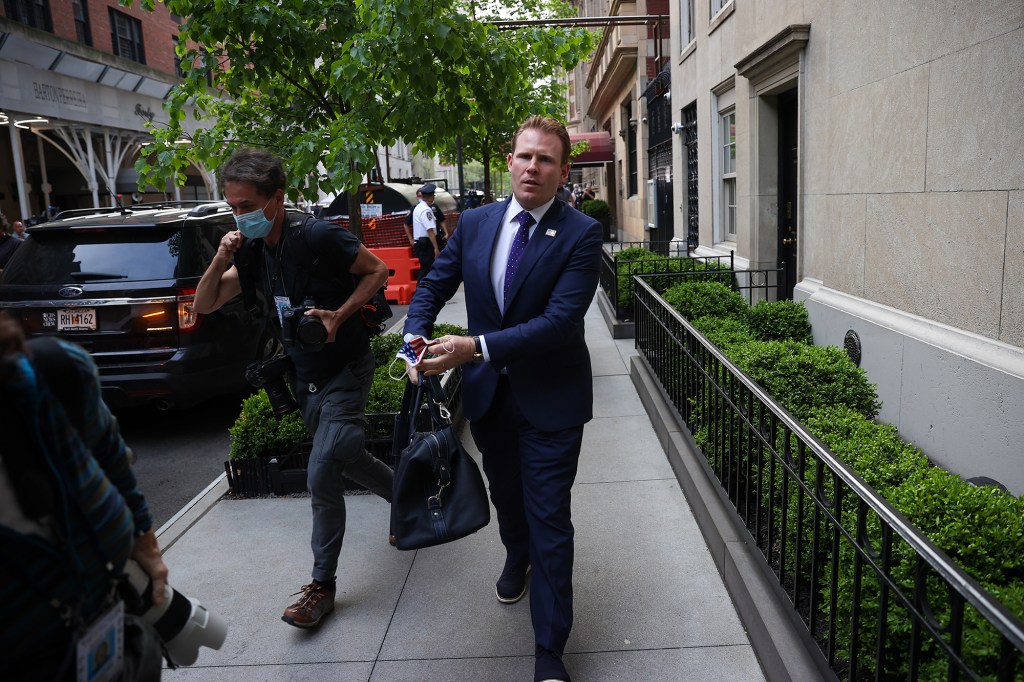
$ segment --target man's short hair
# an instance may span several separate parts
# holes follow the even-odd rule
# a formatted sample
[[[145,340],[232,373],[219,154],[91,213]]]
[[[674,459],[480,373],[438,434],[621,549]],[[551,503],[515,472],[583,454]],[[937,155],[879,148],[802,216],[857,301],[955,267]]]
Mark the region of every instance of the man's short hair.
[[[514,154],[518,138],[521,133],[529,129],[536,129],[543,132],[557,135],[562,143],[563,149],[560,165],[564,166],[569,163],[569,156],[571,147],[571,143],[569,135],[563,123],[554,118],[538,115],[534,115],[527,119],[520,125],[512,139],[512,143],[511,147]]]
[[[242,182],[254,185],[262,196],[269,197],[279,189],[283,190],[285,186],[285,175],[281,159],[268,151],[251,148],[241,148],[225,161],[217,171],[222,187],[229,182]]]

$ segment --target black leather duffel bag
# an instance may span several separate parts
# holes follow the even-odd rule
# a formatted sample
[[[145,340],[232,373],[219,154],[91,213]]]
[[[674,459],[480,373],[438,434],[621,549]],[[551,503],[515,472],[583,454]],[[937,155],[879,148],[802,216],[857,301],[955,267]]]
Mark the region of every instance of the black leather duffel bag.
[[[490,523],[490,510],[486,490],[479,468],[460,443],[445,405],[444,391],[436,377],[430,377],[415,385],[407,382],[401,410],[395,420],[393,450],[395,467],[391,513],[391,528],[396,540],[396,547],[401,550],[413,550],[453,541],[473,533]],[[427,400],[432,430],[417,432],[416,427],[423,399]]]

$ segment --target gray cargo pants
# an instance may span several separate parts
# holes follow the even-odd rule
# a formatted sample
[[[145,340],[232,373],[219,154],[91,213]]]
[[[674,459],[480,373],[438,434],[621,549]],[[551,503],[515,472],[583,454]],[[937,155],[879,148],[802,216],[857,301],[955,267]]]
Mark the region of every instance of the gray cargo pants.
[[[391,501],[393,474],[391,468],[371,455],[364,447],[365,431],[365,409],[373,378],[374,358],[371,352],[364,357],[352,362],[328,382],[311,392],[308,384],[296,381],[293,387],[305,424],[314,435],[307,471],[307,482],[311,497],[313,523],[311,545],[314,561],[312,579],[327,582],[335,576],[345,530],[346,517],[343,474],[384,499]]]

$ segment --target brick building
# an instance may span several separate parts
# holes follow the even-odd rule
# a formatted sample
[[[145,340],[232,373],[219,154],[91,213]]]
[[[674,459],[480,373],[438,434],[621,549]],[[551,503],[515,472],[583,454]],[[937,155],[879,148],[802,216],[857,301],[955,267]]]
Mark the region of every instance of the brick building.
[[[105,205],[114,201],[110,195],[121,193],[136,200],[169,198],[200,199],[214,196],[211,174],[192,168],[184,187],[172,187],[144,196],[138,194],[133,166],[142,143],[148,139],[145,122],[166,120],[161,103],[180,75],[173,46],[180,21],[158,2],[153,12],[121,6],[114,0],[5,0],[0,10],[0,208],[9,217],[31,218],[54,206],[65,209]]]

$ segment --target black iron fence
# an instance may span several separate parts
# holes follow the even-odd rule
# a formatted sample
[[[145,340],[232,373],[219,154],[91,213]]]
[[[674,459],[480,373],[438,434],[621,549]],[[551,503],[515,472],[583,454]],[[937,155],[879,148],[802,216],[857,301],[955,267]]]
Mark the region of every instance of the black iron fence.
[[[838,677],[848,680],[877,679],[1024,680],[1024,624],[954,562],[740,370],[665,301],[643,277],[636,280],[636,344],[704,454],[709,465],[803,623]]]
[[[602,256],[600,283],[615,311],[616,320],[623,322],[633,321],[634,298],[632,281],[634,275],[647,274],[675,273],[699,270],[714,270],[731,271],[733,267],[733,252],[726,256],[689,256],[685,250],[685,244],[681,242],[616,242],[605,244]],[[633,248],[643,248],[660,253],[671,254],[670,248],[683,248],[678,254],[656,257],[647,254],[643,257],[624,259],[619,257],[622,251]]]

